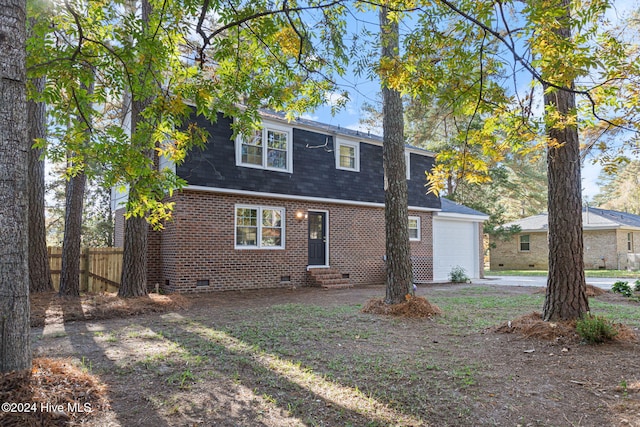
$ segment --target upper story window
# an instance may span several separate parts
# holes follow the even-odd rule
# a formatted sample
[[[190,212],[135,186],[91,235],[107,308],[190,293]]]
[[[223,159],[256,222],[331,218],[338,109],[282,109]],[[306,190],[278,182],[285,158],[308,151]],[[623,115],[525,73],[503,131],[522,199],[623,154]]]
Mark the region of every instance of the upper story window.
[[[418,241],[421,239],[420,232],[420,217],[409,216],[408,221],[408,226],[409,240],[412,241]]]
[[[342,141],[338,139],[336,142],[336,169],[349,170],[358,172],[360,169],[359,149],[360,145],[357,143]]]
[[[235,217],[235,247],[238,249],[280,249],[284,248],[284,226],[283,222],[285,215],[284,208],[279,208],[256,206],[243,206],[237,205]]]
[[[236,164],[239,166],[251,167],[292,173],[293,170],[292,159],[293,142],[292,137],[292,129],[267,123],[263,123],[263,129],[255,130],[247,139],[240,134],[236,140]]]
[[[519,247],[521,252],[526,252],[530,251],[530,235],[520,235],[519,238]]]

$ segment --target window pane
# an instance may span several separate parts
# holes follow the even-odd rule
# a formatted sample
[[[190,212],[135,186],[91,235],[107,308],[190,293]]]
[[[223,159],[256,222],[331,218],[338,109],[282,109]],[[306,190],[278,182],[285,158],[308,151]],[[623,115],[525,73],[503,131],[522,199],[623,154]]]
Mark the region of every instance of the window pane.
[[[238,208],[236,213],[237,221],[237,225],[242,226],[257,226],[257,210],[248,208]]]
[[[281,246],[281,228],[262,228],[262,240],[261,242],[263,247],[274,247]]]
[[[252,164],[257,165],[262,165],[262,149],[261,147],[243,144],[242,147],[242,163]]]
[[[236,244],[240,246],[257,246],[257,227],[242,227],[238,226],[236,234]]]
[[[253,131],[247,140],[242,143],[244,144],[254,146],[262,147],[263,143],[262,138],[262,131],[263,130],[259,129]]]
[[[355,169],[355,147],[349,146],[341,145],[339,154],[340,158],[339,161],[340,167]]]
[[[257,216],[258,214],[257,209],[245,208],[236,208],[236,245],[243,246],[257,246]]]
[[[281,234],[282,232],[281,227],[282,211],[275,209],[262,209],[262,227],[261,234],[262,232],[261,245],[264,247],[274,247],[281,246]]]
[[[324,238],[323,233],[324,223],[323,218],[324,218],[322,214],[309,215],[309,223],[308,227],[309,233],[309,239],[316,240]]]
[[[408,226],[409,238],[411,239],[418,240],[419,238],[419,219],[415,218],[409,218],[408,221]]]
[[[287,168],[287,152],[273,149],[269,149],[268,152],[267,166],[272,168],[285,169]]]
[[[267,147],[276,149],[281,150],[287,150],[287,132],[280,132],[272,130],[267,130]]]
[[[280,210],[264,209],[262,215],[262,225],[269,227],[280,227],[281,223],[281,214]]]

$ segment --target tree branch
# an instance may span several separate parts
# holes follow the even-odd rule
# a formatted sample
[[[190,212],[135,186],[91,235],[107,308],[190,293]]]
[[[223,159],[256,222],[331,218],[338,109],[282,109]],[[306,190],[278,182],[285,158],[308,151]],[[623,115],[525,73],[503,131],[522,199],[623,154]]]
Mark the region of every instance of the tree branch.
[[[523,57],[517,53],[515,46],[510,44],[506,38],[501,35],[498,31],[492,29],[474,17],[460,9],[449,0],[439,0],[451,10],[493,36],[501,42],[512,52],[514,59],[522,65],[532,76],[536,80],[545,86],[579,95],[585,96],[591,104],[591,111],[593,116],[597,119],[611,126],[625,130],[635,132],[637,132],[633,129],[618,125],[609,120],[599,116],[596,110],[596,104],[591,95],[589,90],[580,90],[563,86],[544,79],[540,73],[527,61]]]

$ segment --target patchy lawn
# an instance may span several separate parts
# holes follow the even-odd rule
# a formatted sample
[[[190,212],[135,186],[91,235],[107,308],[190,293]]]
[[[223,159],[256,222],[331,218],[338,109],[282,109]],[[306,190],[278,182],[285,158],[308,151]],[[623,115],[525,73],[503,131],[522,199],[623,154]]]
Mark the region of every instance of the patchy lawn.
[[[616,270],[585,270],[585,276],[588,278],[613,278],[640,279],[640,271]],[[484,272],[485,276],[547,276],[548,272],[547,270],[485,270]]]
[[[412,318],[367,314],[360,311],[368,301],[385,295],[383,286],[328,291],[314,288],[221,293],[184,297],[177,305],[143,310],[141,315],[118,314],[116,318],[63,322],[66,311],[77,310],[80,302],[58,301],[43,311],[56,315],[32,330],[35,355],[67,359],[106,384],[107,405],[82,422],[97,426],[176,426],[195,425],[218,426],[438,426],[521,425],[640,426],[640,343],[628,340],[593,346],[565,340],[548,340],[495,331],[504,324],[541,309],[544,296],[535,288],[472,285],[424,285],[417,292],[441,309],[443,314],[424,318]],[[640,325],[640,305],[610,292],[590,299],[593,313],[629,326],[637,336]]]

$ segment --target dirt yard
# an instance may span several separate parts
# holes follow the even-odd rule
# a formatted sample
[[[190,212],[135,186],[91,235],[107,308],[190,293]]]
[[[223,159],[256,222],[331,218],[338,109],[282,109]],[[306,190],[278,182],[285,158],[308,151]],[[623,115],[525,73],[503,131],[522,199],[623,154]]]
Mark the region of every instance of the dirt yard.
[[[107,385],[108,408],[87,419],[90,426],[106,426],[486,426],[640,426],[640,343],[617,341],[601,345],[583,345],[573,336],[562,336],[550,341],[496,332],[497,327],[542,307],[543,296],[537,288],[473,285],[426,285],[417,291],[444,312],[432,319],[410,319],[361,313],[366,301],[385,295],[383,286],[328,291],[315,288],[224,293],[183,297],[164,303],[158,312],[121,310],[116,318],[99,320],[109,316],[97,309],[91,311],[72,300],[57,300],[39,308],[43,322],[33,328],[34,357],[66,358]],[[640,326],[640,305],[608,293],[590,299],[592,312],[626,323],[637,336]],[[90,320],[76,320],[83,311]]]

